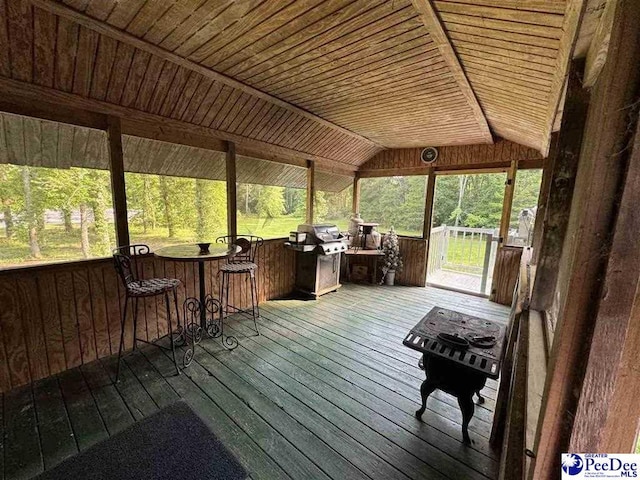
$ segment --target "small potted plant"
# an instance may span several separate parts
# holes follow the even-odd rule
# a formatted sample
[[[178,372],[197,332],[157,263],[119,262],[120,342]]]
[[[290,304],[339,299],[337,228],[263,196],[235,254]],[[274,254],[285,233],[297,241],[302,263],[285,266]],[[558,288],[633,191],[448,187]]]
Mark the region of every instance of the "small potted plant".
[[[389,234],[385,235],[382,248],[384,255],[382,272],[383,272],[381,283],[382,285],[383,281],[386,285],[393,285],[394,283],[396,271],[402,270],[403,264],[400,253],[398,236],[393,227],[390,228]]]

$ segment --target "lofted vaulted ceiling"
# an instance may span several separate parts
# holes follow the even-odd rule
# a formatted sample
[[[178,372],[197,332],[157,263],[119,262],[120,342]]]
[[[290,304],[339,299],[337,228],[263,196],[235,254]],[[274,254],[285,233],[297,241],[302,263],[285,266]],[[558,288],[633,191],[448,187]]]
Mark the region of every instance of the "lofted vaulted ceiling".
[[[94,102],[97,109],[120,108],[116,112],[138,111],[201,127],[220,137],[260,149],[278,148],[282,152],[356,168],[384,148],[490,143],[495,135],[547,152],[584,1],[575,0],[162,0],[0,0],[0,43],[10,47],[0,50],[0,75],[14,82],[0,82],[0,87],[15,87],[15,81],[37,85],[44,96],[59,90],[69,102],[77,97]]]

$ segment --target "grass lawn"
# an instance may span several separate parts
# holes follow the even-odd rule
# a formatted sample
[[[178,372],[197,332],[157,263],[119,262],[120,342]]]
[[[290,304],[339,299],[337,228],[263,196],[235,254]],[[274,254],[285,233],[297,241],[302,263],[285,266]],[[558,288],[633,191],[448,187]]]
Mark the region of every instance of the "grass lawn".
[[[63,226],[53,225],[47,225],[40,238],[41,258],[37,259],[31,257],[29,247],[23,235],[17,235],[14,239],[0,238],[0,268],[9,266],[30,265],[55,261],[66,261],[83,259],[79,226],[75,225],[71,233],[65,232]],[[290,231],[296,230],[299,224],[306,223],[303,217],[286,216],[268,219],[238,215],[238,233],[243,234],[250,234],[260,236],[266,239],[288,237]],[[131,243],[143,243],[149,245],[153,250],[163,246],[184,243],[192,243],[197,241],[195,230],[182,228],[177,230],[173,238],[169,238],[167,228],[161,227],[150,229],[145,233],[140,224],[135,223],[130,225],[130,235]],[[213,242],[218,237],[226,234],[226,227],[219,230],[210,232],[206,240]],[[337,224],[343,230],[347,229],[348,220],[327,220],[327,223]],[[91,257],[109,256],[110,252],[96,252],[94,247]],[[90,244],[95,246],[96,238],[92,228],[90,228]],[[111,241],[115,245],[115,228],[113,228]]]
[[[62,226],[47,225],[40,238],[41,259],[32,258],[28,243],[17,233],[14,239],[0,238],[0,266],[16,266],[28,264],[35,264],[56,261],[77,260],[83,258],[81,247],[81,235],[80,228],[76,226],[71,233],[67,233]],[[90,245],[96,245],[96,236],[91,228],[89,234]],[[104,256],[105,252],[101,253],[93,251],[91,257]],[[112,237],[115,238],[115,229]]]

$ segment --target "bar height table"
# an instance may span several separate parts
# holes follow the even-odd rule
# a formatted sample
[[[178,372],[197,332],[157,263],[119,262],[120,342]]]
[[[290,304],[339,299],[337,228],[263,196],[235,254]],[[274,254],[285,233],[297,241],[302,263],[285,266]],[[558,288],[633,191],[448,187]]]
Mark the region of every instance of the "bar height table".
[[[240,246],[215,243],[210,245],[207,252],[203,253],[197,244],[183,244],[164,247],[158,249],[153,253],[156,257],[167,260],[198,263],[199,283],[199,298],[188,297],[185,301],[183,307],[184,311],[185,333],[193,336],[194,343],[199,343],[202,337],[202,331],[206,332],[209,337],[216,338],[222,335],[222,321],[220,301],[206,292],[205,269],[205,262],[229,258],[235,255],[241,251]],[[223,337],[223,345],[227,348],[233,349],[239,344],[234,336]],[[199,315],[200,323],[199,327],[192,322],[187,324],[187,314]],[[220,311],[219,321],[215,320],[214,315]],[[207,318],[207,311],[213,316]]]

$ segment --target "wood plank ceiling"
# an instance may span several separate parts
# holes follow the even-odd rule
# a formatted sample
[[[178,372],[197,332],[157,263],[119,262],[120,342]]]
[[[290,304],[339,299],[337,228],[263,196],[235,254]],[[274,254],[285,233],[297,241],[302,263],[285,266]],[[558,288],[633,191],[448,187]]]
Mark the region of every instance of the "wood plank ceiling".
[[[548,142],[559,96],[564,85],[564,72],[567,68],[561,65],[561,49],[570,38],[569,26],[565,24],[567,3],[563,0],[546,1],[530,0],[446,0],[433,2],[493,131],[496,135],[539,149],[544,149]]]
[[[564,46],[570,45],[578,17],[564,14],[568,4],[581,4],[580,0],[463,0],[448,1],[406,0],[163,0],[0,0],[0,42],[10,47],[0,51],[0,76],[193,124],[295,152],[356,167],[384,148],[486,143],[492,141],[491,133],[545,152],[547,147],[566,68]],[[438,35],[425,20],[424,10],[429,8],[443,35]]]

